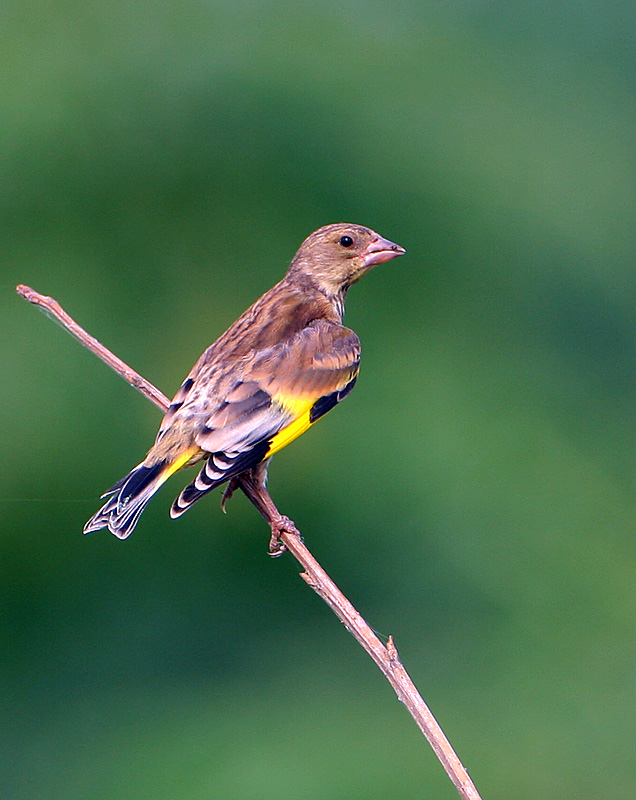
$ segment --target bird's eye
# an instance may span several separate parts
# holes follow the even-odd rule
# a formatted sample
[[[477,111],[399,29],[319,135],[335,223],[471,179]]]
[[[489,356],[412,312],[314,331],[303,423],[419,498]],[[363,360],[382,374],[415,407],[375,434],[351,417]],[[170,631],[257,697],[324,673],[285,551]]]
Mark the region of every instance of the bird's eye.
[[[339,243],[342,246],[346,248],[351,247],[354,243],[352,238],[349,236],[345,235],[340,238]]]

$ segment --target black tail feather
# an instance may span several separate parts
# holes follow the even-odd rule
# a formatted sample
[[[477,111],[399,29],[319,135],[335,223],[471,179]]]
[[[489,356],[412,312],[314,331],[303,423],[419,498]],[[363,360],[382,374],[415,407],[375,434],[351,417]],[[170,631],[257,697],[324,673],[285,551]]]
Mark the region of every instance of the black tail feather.
[[[106,528],[116,536],[122,539],[130,535],[146,505],[163,482],[166,465],[164,461],[150,467],[140,464],[101,497],[110,497],[99,511],[87,522],[84,528],[84,533],[90,533],[99,529]]]

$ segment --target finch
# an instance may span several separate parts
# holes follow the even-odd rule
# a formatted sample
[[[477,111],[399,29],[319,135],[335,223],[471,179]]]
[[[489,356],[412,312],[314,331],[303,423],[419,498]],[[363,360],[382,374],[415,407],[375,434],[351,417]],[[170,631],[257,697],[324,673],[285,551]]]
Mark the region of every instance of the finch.
[[[270,458],[295,439],[351,392],[359,372],[360,344],[357,334],[342,325],[347,289],[375,266],[405,253],[405,249],[363,226],[341,223],[321,227],[305,240],[294,257],[284,278],[255,302],[201,355],[174,397],[164,417],[154,444],[142,462],[104,494],[108,502],[84,525],[85,534],[107,527],[120,540],[130,536],[147,502],[172,475],[181,469],[202,463],[198,476],[176,498],[169,512],[173,518],[181,516],[195,502],[215,488],[250,470],[264,487]]]

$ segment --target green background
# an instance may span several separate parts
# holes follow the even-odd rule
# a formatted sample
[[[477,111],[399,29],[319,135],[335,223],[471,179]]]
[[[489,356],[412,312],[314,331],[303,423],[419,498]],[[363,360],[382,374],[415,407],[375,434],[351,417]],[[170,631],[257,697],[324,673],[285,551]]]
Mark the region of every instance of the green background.
[[[269,486],[279,506],[299,524],[311,549],[381,636],[393,635],[405,664],[487,800],[633,798],[636,792],[636,512],[635,50],[636,6],[631,2],[270,2],[6,2],[0,9],[0,205],[2,218],[0,544],[1,681],[0,796],[3,800],[232,800],[457,797],[432,752],[373,664],[301,580],[292,558],[268,559],[266,527],[244,498],[235,498],[224,518],[213,495],[175,523],[166,512],[187,477],[173,478],[148,508],[133,537],[122,543],[104,531],[84,538],[81,526],[99,506],[99,494],[140,460],[154,438],[160,413],[72,339],[13,293],[20,281],[57,298],[84,326],[169,395],[201,352],[257,296],[278,280],[302,239],[321,224],[344,220],[365,224],[407,248],[408,255],[378,268],[349,294],[347,322],[363,340],[362,374],[352,397],[273,461]]]

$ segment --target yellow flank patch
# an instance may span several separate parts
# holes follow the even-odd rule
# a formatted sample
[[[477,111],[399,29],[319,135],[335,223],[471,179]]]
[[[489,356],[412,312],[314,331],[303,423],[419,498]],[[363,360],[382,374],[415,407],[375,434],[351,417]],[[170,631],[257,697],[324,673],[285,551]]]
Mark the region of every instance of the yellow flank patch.
[[[314,397],[308,398],[306,396],[298,397],[290,396],[279,393],[272,396],[273,402],[282,407],[296,418],[302,416],[305,412],[309,411],[318,398]]]
[[[266,459],[278,452],[303,433],[311,426],[309,409],[303,415],[295,420],[273,437],[269,448],[265,456]]]
[[[273,397],[274,402],[278,404],[294,416],[293,421],[273,437],[265,458],[268,458],[278,452],[307,430],[311,426],[310,417],[310,412],[316,398],[307,399],[306,397],[298,398],[278,394]]]

